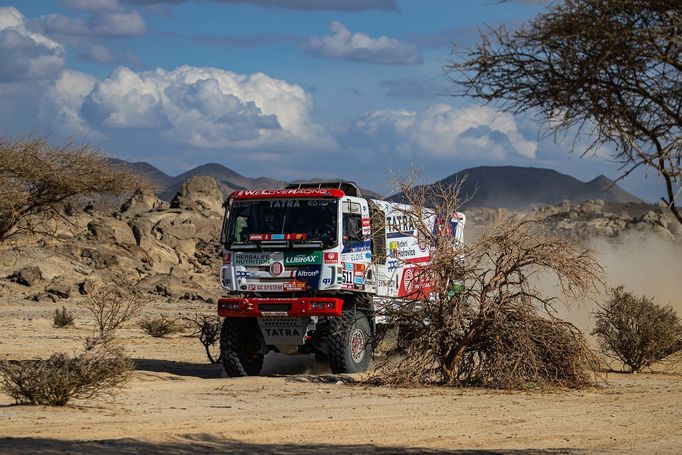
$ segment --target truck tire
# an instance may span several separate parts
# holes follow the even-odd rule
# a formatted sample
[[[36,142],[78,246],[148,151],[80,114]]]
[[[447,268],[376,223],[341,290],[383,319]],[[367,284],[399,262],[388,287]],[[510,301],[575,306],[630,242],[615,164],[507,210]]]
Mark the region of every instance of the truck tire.
[[[334,374],[347,373],[357,373],[366,371],[369,365],[373,346],[371,331],[368,319],[363,312],[354,310],[343,310],[341,317],[328,317],[329,325],[327,339],[330,368]]]
[[[257,322],[255,319],[234,318],[224,318],[221,330],[220,344],[221,358],[221,362],[228,377],[253,376],[259,375],[262,368],[264,356],[258,353]]]

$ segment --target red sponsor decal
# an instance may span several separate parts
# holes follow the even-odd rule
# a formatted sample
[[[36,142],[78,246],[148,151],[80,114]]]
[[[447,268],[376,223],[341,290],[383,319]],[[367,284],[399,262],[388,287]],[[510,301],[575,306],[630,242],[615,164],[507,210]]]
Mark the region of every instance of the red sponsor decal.
[[[306,288],[306,283],[299,281],[295,280],[293,280],[283,284],[283,290],[286,291],[298,291],[305,290]]]
[[[230,265],[232,261],[232,253],[224,253],[223,258],[223,264],[226,265]]]
[[[370,225],[370,219],[368,218],[363,218],[361,219],[362,225],[362,227],[369,227]]]
[[[418,267],[404,268],[398,294],[399,297],[404,297],[411,300],[418,300],[428,298],[429,293],[431,290],[431,282],[425,270]]]
[[[236,199],[256,199],[279,198],[312,197],[328,197],[341,198],[345,196],[345,193],[339,189],[327,189],[321,188],[307,189],[284,189],[262,190],[244,190],[233,192],[230,197]]]
[[[272,275],[277,276],[281,274],[283,270],[283,266],[281,262],[275,262],[270,265],[269,270],[271,274]]]
[[[338,261],[339,257],[338,253],[334,252],[327,252],[325,253],[324,254],[324,263],[327,264],[336,264]]]

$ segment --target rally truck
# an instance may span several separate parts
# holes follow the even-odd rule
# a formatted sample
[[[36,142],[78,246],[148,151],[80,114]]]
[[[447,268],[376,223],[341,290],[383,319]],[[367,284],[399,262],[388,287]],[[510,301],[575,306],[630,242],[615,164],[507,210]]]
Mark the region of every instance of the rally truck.
[[[371,341],[383,319],[381,309],[397,301],[424,299],[428,284],[416,278],[418,267],[429,262],[431,244],[406,205],[380,200],[363,198],[360,189],[350,181],[293,184],[281,189],[242,190],[234,192],[228,197],[222,231],[223,259],[220,275],[224,296],[218,301],[218,313],[223,319],[220,343],[222,363],[228,376],[259,375],[264,357],[270,351],[288,354],[315,354],[317,358],[327,360],[333,373],[365,372],[369,364],[373,345]],[[426,211],[423,222],[435,229],[447,228],[454,241],[461,242],[466,217],[461,213],[448,215],[444,224],[432,212]]]

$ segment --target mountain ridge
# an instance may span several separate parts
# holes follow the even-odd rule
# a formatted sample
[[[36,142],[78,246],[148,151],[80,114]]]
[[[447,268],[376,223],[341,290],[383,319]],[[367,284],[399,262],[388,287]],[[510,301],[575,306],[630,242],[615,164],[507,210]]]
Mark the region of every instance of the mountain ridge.
[[[481,166],[462,170],[433,183],[423,186],[440,185],[447,187],[460,186],[460,196],[464,202],[463,207],[505,208],[515,210],[560,203],[565,200],[576,203],[592,199],[599,199],[610,202],[645,202],[636,196],[624,190],[606,176],[600,175],[587,182],[552,169],[532,167],[506,166]],[[387,197],[390,201],[402,202],[406,199],[401,192]]]
[[[460,194],[464,200],[469,199],[463,207],[478,207],[520,209],[560,203],[565,200],[576,203],[591,199],[600,199],[610,202],[645,202],[636,196],[624,190],[606,176],[600,175],[586,182],[552,169],[532,167],[506,166],[480,166],[462,170],[433,183],[448,186],[464,181]],[[184,181],[194,176],[205,175],[215,178],[224,195],[237,190],[263,188],[281,188],[289,182],[265,176],[255,177],[247,177],[219,163],[207,163],[188,170],[176,176],[170,176],[149,163],[144,161],[132,162],[114,160],[128,165],[147,176],[158,188],[157,193],[163,200],[170,200]],[[362,188],[363,195],[373,198],[381,198],[378,192]],[[404,197],[400,192],[385,198],[391,201],[404,201]],[[306,179],[291,182],[311,181],[316,179]]]

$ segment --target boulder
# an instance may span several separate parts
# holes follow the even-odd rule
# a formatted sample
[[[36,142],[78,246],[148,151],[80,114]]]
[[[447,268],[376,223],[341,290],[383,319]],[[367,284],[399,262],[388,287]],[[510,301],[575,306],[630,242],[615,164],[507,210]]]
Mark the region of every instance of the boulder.
[[[164,208],[165,203],[158,198],[152,191],[148,190],[138,189],[133,194],[128,200],[123,203],[119,211],[129,216],[133,216],[142,213],[156,210],[160,210]]]
[[[117,265],[118,265],[118,261],[115,255],[107,252],[100,251],[99,249],[86,248],[81,252],[81,257],[85,258],[90,260],[92,266],[96,269],[102,269]]]
[[[60,298],[67,298],[70,296],[71,290],[73,287],[73,283],[65,277],[59,276],[61,277],[56,277],[51,280],[46,287],[45,290],[48,294],[53,295]]]
[[[43,275],[41,269],[37,266],[27,266],[17,271],[8,277],[10,279],[20,284],[28,287],[33,286],[37,282],[43,279]]]
[[[211,212],[219,214],[223,213],[223,196],[214,177],[204,176],[196,176],[190,178],[182,184],[178,192],[171,202],[171,208],[177,208],[205,212]]]
[[[136,240],[130,227],[128,224],[120,220],[110,217],[104,218],[100,217],[88,223],[87,228],[91,237],[100,242],[104,243],[135,244]]]

